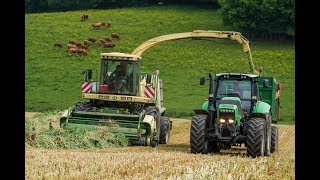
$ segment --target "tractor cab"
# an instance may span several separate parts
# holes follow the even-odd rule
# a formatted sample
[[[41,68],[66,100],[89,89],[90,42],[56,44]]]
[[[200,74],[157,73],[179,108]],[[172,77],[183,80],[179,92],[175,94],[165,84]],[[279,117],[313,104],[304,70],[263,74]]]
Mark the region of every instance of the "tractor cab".
[[[232,73],[224,73],[222,74],[217,74],[216,77],[216,87],[215,92],[216,106],[219,106],[221,104],[232,104],[236,105],[237,108],[241,114],[246,114],[250,112],[250,109],[252,105],[252,99],[256,100],[258,96],[257,86],[254,80],[257,76],[257,75],[246,74]]]
[[[99,85],[100,83],[99,93],[125,94],[128,95],[138,95],[139,85],[140,60],[141,58],[130,55],[125,55],[121,54],[121,56],[116,56],[117,54],[104,53],[102,56],[100,70],[100,76]]]

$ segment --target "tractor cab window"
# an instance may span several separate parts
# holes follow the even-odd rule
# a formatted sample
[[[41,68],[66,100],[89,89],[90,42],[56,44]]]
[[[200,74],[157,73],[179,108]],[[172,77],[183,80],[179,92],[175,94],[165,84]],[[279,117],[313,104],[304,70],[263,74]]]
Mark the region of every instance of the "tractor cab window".
[[[127,61],[119,60],[121,61],[111,60],[105,60],[103,66],[104,67],[100,70],[102,71],[101,83],[108,86],[108,93],[123,94],[135,94],[133,86],[134,80],[134,74],[136,63],[131,61]]]
[[[231,95],[235,95],[232,93],[236,93],[236,95],[238,94],[241,99],[250,99],[251,97],[251,82],[249,81],[241,80],[243,81],[237,80],[219,80],[219,84],[217,92],[217,98],[221,98],[226,97]]]
[[[249,112],[251,104],[251,81],[249,80],[241,80],[229,79],[225,79],[223,80],[219,80],[218,84],[219,83],[217,91],[217,99],[220,99],[224,97],[228,97],[232,96],[236,97],[240,97],[242,106],[245,109],[243,110]]]

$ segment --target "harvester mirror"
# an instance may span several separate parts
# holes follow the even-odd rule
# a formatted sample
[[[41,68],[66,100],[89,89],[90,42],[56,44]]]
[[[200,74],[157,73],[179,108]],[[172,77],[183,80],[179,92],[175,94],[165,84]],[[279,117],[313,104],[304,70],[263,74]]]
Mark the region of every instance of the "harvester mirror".
[[[264,79],[263,82],[263,86],[264,88],[268,88],[269,86],[269,80],[268,79]]]
[[[151,74],[147,74],[146,79],[146,83],[149,84],[151,83]]]
[[[200,85],[204,85],[205,83],[206,78],[205,77],[201,77],[200,80]]]
[[[88,71],[87,76],[88,76],[88,80],[91,80],[92,78],[92,69],[87,69],[87,73]]]

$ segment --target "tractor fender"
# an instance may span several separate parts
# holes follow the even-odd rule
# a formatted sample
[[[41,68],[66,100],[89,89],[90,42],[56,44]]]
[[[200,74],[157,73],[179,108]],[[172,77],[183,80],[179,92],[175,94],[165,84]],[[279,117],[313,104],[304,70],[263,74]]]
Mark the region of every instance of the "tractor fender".
[[[208,100],[207,100],[202,104],[202,108],[200,109],[207,111],[208,111]]]
[[[199,114],[203,114],[207,115],[208,113],[208,111],[201,109],[195,109],[193,110],[197,116]]]
[[[251,114],[251,117],[260,117],[265,119],[269,118],[266,116],[269,116],[270,111],[271,107],[268,103],[260,101],[258,102],[257,102],[253,108],[253,110]]]
[[[202,105],[201,109],[195,109],[194,111],[196,115],[201,114],[208,114],[208,100],[206,100]]]

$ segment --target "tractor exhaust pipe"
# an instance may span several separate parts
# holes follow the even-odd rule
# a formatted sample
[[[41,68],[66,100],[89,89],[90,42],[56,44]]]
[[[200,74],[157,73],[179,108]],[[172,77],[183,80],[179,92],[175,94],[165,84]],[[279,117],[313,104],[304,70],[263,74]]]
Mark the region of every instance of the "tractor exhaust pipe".
[[[215,109],[214,106],[214,100],[215,102],[214,95],[214,79],[212,74],[210,72],[209,75],[209,89],[208,106],[208,111],[209,121],[212,127],[214,127],[215,122],[214,121],[215,117],[214,116]]]

